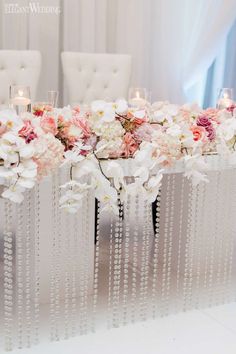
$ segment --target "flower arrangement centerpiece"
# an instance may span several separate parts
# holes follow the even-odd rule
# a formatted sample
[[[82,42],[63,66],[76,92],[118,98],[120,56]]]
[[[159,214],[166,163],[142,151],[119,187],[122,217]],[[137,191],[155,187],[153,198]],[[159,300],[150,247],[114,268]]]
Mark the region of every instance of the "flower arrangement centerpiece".
[[[171,167],[178,161],[182,160],[185,166],[184,173],[195,185],[207,179],[205,173],[207,166],[204,159],[205,154],[219,153],[225,156],[231,156],[235,149],[236,141],[236,109],[234,105],[226,109],[220,110],[211,108],[204,110],[194,104],[186,104],[182,106],[173,105],[168,102],[157,102],[147,107],[141,108],[130,108],[125,100],[120,99],[115,102],[94,101],[88,110],[84,111],[79,107],[73,109],[69,106],[61,109],[53,109],[46,106],[39,109],[35,108],[32,113],[26,113],[19,117],[11,110],[0,111],[0,185],[4,186],[2,197],[20,204],[23,200],[25,190],[33,188],[36,182],[48,175],[60,166],[67,165],[70,170],[70,179],[61,187],[63,192],[60,202],[61,207],[71,212],[77,212],[80,207],[84,193],[90,189],[94,190],[95,197],[101,201],[105,209],[118,212],[117,199],[123,201],[130,195],[140,193],[150,202],[154,201],[158,193],[163,175],[163,171]],[[119,159],[133,159],[134,169],[132,181],[126,177]]]

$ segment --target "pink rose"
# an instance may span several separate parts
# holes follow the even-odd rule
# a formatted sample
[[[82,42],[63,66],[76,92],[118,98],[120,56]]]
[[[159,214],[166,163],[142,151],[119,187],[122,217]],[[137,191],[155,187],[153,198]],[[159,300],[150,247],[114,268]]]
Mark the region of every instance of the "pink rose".
[[[36,138],[37,138],[37,134],[34,131],[34,129],[31,123],[31,121],[27,120],[24,121],[24,126],[20,129],[18,133],[20,137],[24,138],[26,143],[28,144],[29,143]]]
[[[206,116],[200,116],[197,120],[197,125],[199,126],[206,127],[211,125],[211,123],[210,119]]]
[[[58,131],[57,129],[57,125],[54,118],[46,115],[45,115],[41,118],[40,123],[40,125],[44,132],[54,134],[52,135],[56,135]]]
[[[130,134],[129,132],[125,134],[123,138],[123,142],[121,148],[121,156],[128,158],[128,157],[133,155],[136,151],[138,148],[138,144],[131,133]]]
[[[203,140],[205,136],[206,131],[204,127],[198,126],[194,126],[190,128],[192,132],[194,137],[194,141],[196,141]]]
[[[207,136],[210,141],[213,141],[215,139],[216,135],[215,130],[212,125],[207,127],[206,126]]]

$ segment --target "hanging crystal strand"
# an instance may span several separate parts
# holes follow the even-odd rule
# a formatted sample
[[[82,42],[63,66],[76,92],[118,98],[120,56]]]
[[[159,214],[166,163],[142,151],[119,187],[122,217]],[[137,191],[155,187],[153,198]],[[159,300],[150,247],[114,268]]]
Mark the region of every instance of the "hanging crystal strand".
[[[72,254],[72,265],[71,286],[72,287],[71,294],[71,304],[72,302],[71,309],[71,332],[72,336],[75,336],[77,331],[77,262],[78,252],[77,254],[78,246],[78,227],[79,229],[78,220],[78,215],[76,214],[74,215],[73,216],[73,227]]]
[[[216,305],[219,305],[221,302],[222,277],[223,271],[223,260],[224,238],[224,225],[222,217],[223,218],[224,217],[222,207],[223,203],[222,202],[225,196],[225,191],[223,187],[225,184],[225,170],[224,172],[220,171],[219,182],[218,198],[217,203],[218,214],[217,217],[219,219],[218,223],[219,233],[218,237],[219,239],[217,247],[217,256],[216,279],[215,284],[216,282],[216,292],[215,297],[216,301]]]
[[[58,174],[54,171],[52,178],[52,206],[51,204],[52,212],[52,235],[51,254],[51,258],[50,281],[50,326],[50,337],[51,341],[58,340],[58,330],[56,320],[56,289],[57,285],[56,276],[56,258],[57,236],[58,231],[57,227],[57,223],[58,219],[57,220],[58,196]]]
[[[184,259],[185,263],[184,264],[184,270],[183,289],[183,311],[186,311],[188,306],[189,283],[190,273],[190,251],[191,233],[192,229],[193,213],[193,186],[191,181],[189,181],[189,189],[188,200],[189,208],[187,218],[188,218],[187,223],[187,230],[186,241]]]
[[[125,229],[124,250],[124,256],[123,269],[124,273],[123,286],[123,325],[126,325],[127,323],[128,302],[129,282],[129,262],[130,242],[130,195],[128,195],[127,198],[125,206]]]
[[[194,307],[198,309],[200,306],[200,297],[201,291],[200,287],[201,271],[201,248],[204,241],[203,228],[203,219],[205,211],[204,206],[204,201],[205,195],[203,186],[206,183],[202,183],[197,186],[197,191],[196,212],[197,229],[196,238],[196,244],[194,252],[195,252],[196,262],[196,266],[195,264],[196,270],[195,292],[195,296]]]
[[[13,349],[13,288],[13,245],[12,222],[12,205],[10,201],[6,200],[4,203],[4,217],[5,221],[4,230],[4,318],[5,350],[9,351]]]
[[[174,202],[175,182],[175,174],[172,174],[170,178],[170,187],[169,208],[169,221],[168,226],[169,232],[167,236],[168,238],[167,254],[166,271],[166,291],[164,309],[164,313],[163,313],[165,316],[169,314],[170,298],[171,278],[172,253],[173,237],[173,232],[174,212]]]
[[[55,221],[56,224],[53,224],[54,242],[54,270],[55,278],[54,276],[55,288],[54,294],[55,296],[55,336],[54,340],[58,341],[60,338],[59,328],[60,326],[60,282],[61,266],[60,268],[61,260],[61,253],[62,231],[62,213],[59,205],[59,201],[61,196],[61,191],[60,187],[62,178],[62,170],[57,170],[54,174],[54,181],[53,192],[54,196],[53,201],[55,209],[53,213],[54,217],[53,222]]]
[[[71,246],[72,224],[72,217],[74,217],[70,214],[66,216],[66,225],[67,225],[65,241],[65,256],[66,258],[65,263],[66,261],[65,268],[65,285],[64,306],[64,324],[65,326],[64,339],[68,339],[70,337],[71,321],[71,268],[72,270],[71,263]]]
[[[161,294],[161,314],[162,316],[166,314],[167,301],[168,301],[166,293],[167,289],[167,283],[168,261],[168,240],[169,236],[170,216],[170,208],[171,210],[170,196],[171,178],[169,174],[167,175],[166,196],[165,214],[164,229],[164,238],[163,243],[164,241],[163,250],[163,258],[162,273]]]
[[[122,252],[122,248],[123,226],[123,205],[119,198],[118,202],[119,212],[119,217],[115,225],[115,244],[114,271],[113,291],[112,302],[112,326],[114,327],[118,327],[120,322],[119,317],[120,313],[119,309],[120,301],[120,296],[121,276],[121,272]]]
[[[177,256],[177,260],[176,279],[176,296],[177,304],[176,309],[178,312],[178,304],[180,300],[180,272],[182,253],[182,248],[183,220],[184,200],[185,179],[185,178],[181,173],[180,178],[180,186],[179,205],[179,224],[178,237]]]
[[[186,309],[192,309],[193,305],[193,274],[195,254],[196,243],[197,223],[197,216],[196,211],[198,191],[198,186],[192,186],[192,192],[191,199],[190,203],[191,213],[189,228],[189,245],[188,250],[189,264],[188,275],[187,284],[187,288]]]
[[[218,199],[217,192],[219,189],[219,171],[215,171],[214,176],[212,180],[211,187],[213,190],[211,195],[212,199],[211,204],[215,206],[213,211],[211,212],[211,216],[212,222],[208,224],[212,231],[212,236],[210,242],[209,249],[210,247],[209,262],[209,269],[208,288],[209,289],[208,304],[210,306],[212,306],[214,302],[214,291],[215,293],[213,286],[213,278],[215,271],[214,267],[215,265],[215,253],[217,236],[218,228],[218,222],[217,207]]]
[[[146,260],[146,245],[147,233],[148,215],[147,204],[147,200],[144,200],[143,205],[143,212],[144,210],[142,224],[143,222],[142,229],[141,249],[141,257],[140,276],[140,287],[139,300],[140,316],[141,320],[144,320],[144,295],[145,289],[144,291],[145,285],[145,270],[146,264],[145,266]]]
[[[112,312],[111,314],[112,308],[112,294],[113,274],[113,237],[114,229],[113,220],[113,216],[111,212],[110,217],[110,225],[109,244],[109,261],[108,280],[108,328],[109,330],[112,326]]]
[[[34,342],[36,345],[39,341],[39,323],[40,317],[39,319],[40,313],[40,188],[38,182],[35,187],[35,194],[34,192],[35,199],[35,203],[34,207],[35,213],[35,242],[34,240],[35,253],[34,258],[35,256],[34,264],[35,268],[34,273],[35,282],[34,293]]]
[[[18,347],[20,350],[23,346],[23,302],[24,292],[23,287],[24,289],[23,278],[23,239],[22,241],[23,235],[23,214],[22,205],[18,203],[17,208],[17,216],[16,245],[16,265],[17,269],[16,273],[17,277],[17,329],[18,331],[17,335],[18,343]]]
[[[139,225],[139,196],[138,193],[135,197],[134,218],[135,222],[134,227],[133,237],[132,264],[132,278],[131,283],[132,281],[131,292],[131,322],[134,323],[136,319],[136,309],[137,289],[137,275],[138,255],[138,245]]]
[[[98,201],[97,204],[97,218],[95,246],[95,255],[94,270],[94,274],[93,293],[93,312],[92,317],[93,315],[92,324],[92,328],[94,332],[96,328],[97,316],[97,312],[98,292],[98,283],[99,267],[100,239],[100,201]]]
[[[233,286],[234,282],[233,275],[233,265],[234,251],[235,251],[234,247],[235,223],[233,218],[231,219],[230,217],[230,232],[229,253],[229,257],[228,261],[229,263],[228,272],[227,287],[228,291],[227,302],[233,300]],[[230,186],[232,186],[232,191],[230,194],[231,203],[230,204],[230,213],[233,213],[235,216],[236,207],[236,203],[235,199],[236,195],[236,190],[234,180],[235,182],[235,171],[233,170],[231,171],[230,172],[230,177],[231,183],[230,181]]]
[[[32,207],[31,198],[31,191],[26,192],[26,228],[25,251],[25,305],[26,327],[26,346],[29,347],[31,346],[31,329],[32,325],[31,320],[31,261],[31,211]]]
[[[153,265],[152,286],[152,316],[154,320],[156,318],[157,298],[157,287],[158,275],[158,271],[159,263],[158,265],[159,257],[159,253],[160,233],[160,218],[161,198],[161,188],[160,190],[156,200],[156,206],[155,225],[154,246]]]
[[[225,265],[225,282],[224,280],[225,288],[225,296],[224,301],[225,303],[229,302],[231,298],[232,278],[233,255],[234,245],[234,235],[235,237],[234,227],[235,223],[234,218],[228,217],[228,221],[227,224],[228,228],[227,243],[227,259],[225,259],[226,264]],[[229,180],[227,186],[228,192],[228,196],[227,200],[228,204],[228,214],[233,213],[235,200],[235,188],[234,183],[235,183],[233,171],[229,169],[228,174],[228,178]]]
[[[84,198],[84,205],[83,224],[83,228],[84,232],[83,235],[83,269],[82,282],[81,287],[82,285],[81,300],[81,313],[80,311],[81,321],[80,330],[81,334],[86,334],[88,330],[88,276],[89,276],[88,272],[89,266],[88,261],[89,239],[88,235],[89,229],[89,195],[87,191]]]
[[[146,246],[145,265],[145,274],[143,303],[143,320],[146,321],[148,314],[148,308],[149,300],[148,296],[149,282],[149,274],[150,268],[149,263],[150,243],[150,238],[152,234],[151,227],[152,229],[152,207],[150,203],[148,203],[147,208],[147,227],[146,242]]]

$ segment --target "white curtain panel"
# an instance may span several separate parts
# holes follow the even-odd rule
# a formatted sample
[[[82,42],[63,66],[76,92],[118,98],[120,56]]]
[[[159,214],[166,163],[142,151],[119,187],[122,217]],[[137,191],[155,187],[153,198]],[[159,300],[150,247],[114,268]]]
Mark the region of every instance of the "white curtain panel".
[[[61,6],[61,15],[49,14],[5,14],[5,5],[13,0],[1,0],[0,41],[1,49],[37,49],[41,51],[43,56],[43,67],[38,98],[44,100],[48,89],[59,89],[62,98],[67,103],[66,87],[64,85],[59,53],[64,50],[71,51],[127,53],[132,55],[133,61],[132,86],[144,86],[151,90],[153,100],[160,99],[168,99],[174,102],[182,103],[186,100],[188,91],[198,82],[202,83],[207,70],[217,54],[236,16],[236,0],[107,0],[39,0],[40,6]],[[18,6],[25,6],[37,0],[17,0]]]

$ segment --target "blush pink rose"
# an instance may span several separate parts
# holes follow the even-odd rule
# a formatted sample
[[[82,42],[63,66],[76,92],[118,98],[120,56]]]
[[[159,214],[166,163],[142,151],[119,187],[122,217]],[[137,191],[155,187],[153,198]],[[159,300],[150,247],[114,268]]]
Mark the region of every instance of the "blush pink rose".
[[[200,126],[194,126],[190,128],[192,129],[191,130],[193,134],[194,138],[193,137],[194,141],[196,141],[203,140],[205,136],[206,131],[204,127]]]
[[[137,150],[138,148],[138,144],[131,133],[130,134],[129,132],[125,134],[123,138],[123,142],[121,148],[121,156],[128,158],[128,157],[133,155]]]
[[[57,129],[57,125],[54,118],[46,115],[45,115],[41,118],[40,123],[40,125],[44,132],[54,134],[52,135],[56,135],[58,131]]]

